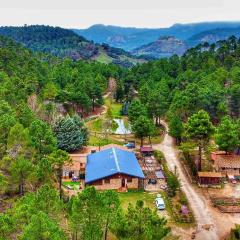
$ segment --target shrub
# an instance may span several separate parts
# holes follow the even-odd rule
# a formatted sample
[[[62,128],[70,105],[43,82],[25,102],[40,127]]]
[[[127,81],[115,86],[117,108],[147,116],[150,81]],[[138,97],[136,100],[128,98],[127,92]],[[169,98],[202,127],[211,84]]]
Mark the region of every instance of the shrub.
[[[154,156],[159,163],[162,164],[165,162],[165,158],[163,153],[160,151],[156,150],[155,152],[154,150]]]

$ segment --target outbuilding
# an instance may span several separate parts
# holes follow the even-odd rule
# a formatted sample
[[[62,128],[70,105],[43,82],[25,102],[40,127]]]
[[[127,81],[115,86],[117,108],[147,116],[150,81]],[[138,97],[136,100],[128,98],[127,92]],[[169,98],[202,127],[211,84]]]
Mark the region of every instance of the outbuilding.
[[[199,184],[202,185],[219,185],[221,183],[222,175],[221,173],[217,172],[198,172],[198,176]]]
[[[240,155],[232,154],[226,154],[224,155],[219,155],[217,156],[215,161],[214,162],[214,167],[217,172],[220,172],[226,176],[229,175],[240,176]]]

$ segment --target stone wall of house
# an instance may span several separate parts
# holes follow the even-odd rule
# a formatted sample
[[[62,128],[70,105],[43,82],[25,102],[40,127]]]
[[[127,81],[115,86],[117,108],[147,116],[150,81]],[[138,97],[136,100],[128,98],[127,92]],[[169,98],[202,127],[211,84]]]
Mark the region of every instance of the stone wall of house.
[[[110,177],[107,177],[103,179],[90,183],[89,185],[93,186],[98,190],[107,190],[109,189],[116,190],[122,187],[123,179],[124,179],[125,186],[130,189],[138,189],[139,187],[139,179],[137,178],[133,178],[129,176],[125,175],[118,174]]]
[[[99,182],[95,184],[96,183],[90,184],[95,186],[94,187],[98,190],[111,190],[109,189],[115,190],[119,189],[121,186],[121,179],[110,179],[110,183],[108,183],[104,180],[106,179],[102,179],[101,181],[97,181]]]
[[[132,180],[133,181],[129,182],[125,180],[128,188],[131,189],[138,189],[139,187],[139,179],[137,178],[132,178]]]

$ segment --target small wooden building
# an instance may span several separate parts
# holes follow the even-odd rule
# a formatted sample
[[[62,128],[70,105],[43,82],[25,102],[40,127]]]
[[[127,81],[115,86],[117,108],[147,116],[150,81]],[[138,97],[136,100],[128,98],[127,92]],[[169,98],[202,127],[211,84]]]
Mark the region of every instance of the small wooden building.
[[[217,172],[220,172],[226,176],[229,175],[240,176],[240,155],[230,154],[227,154],[223,155],[217,155],[216,159],[214,162],[214,167]]]
[[[200,185],[219,185],[221,183],[222,175],[221,173],[217,172],[198,172],[198,180]]]

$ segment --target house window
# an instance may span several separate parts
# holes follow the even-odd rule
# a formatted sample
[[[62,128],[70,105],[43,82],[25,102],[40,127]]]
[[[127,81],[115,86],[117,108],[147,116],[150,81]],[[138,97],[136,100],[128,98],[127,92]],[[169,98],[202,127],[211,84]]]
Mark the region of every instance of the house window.
[[[104,182],[106,184],[110,184],[110,179],[105,179]]]
[[[127,182],[130,183],[132,182],[132,178],[127,178]]]

